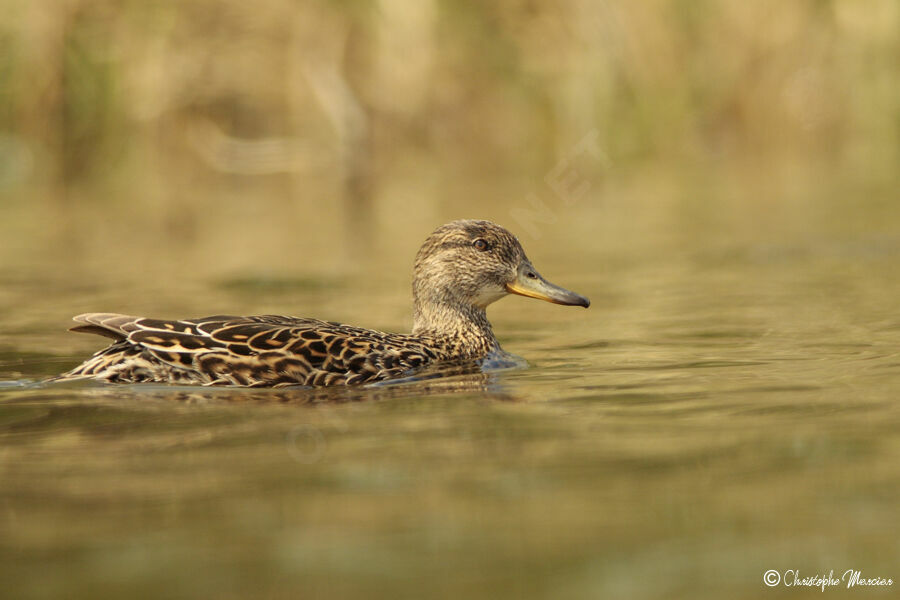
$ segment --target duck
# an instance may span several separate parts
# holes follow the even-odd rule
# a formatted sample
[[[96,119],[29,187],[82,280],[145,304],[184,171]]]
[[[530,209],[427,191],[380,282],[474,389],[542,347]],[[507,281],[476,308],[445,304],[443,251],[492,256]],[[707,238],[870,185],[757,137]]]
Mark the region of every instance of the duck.
[[[412,287],[414,319],[411,333],[389,333],[324,320],[275,315],[243,316],[215,316],[174,320],[139,317],[114,313],[85,313],[72,318],[78,324],[69,330],[112,338],[112,343],[57,379],[61,380],[90,379],[113,384],[155,383],[189,385],[255,387],[310,387],[362,385],[406,378],[425,368],[456,361],[484,361],[503,352],[487,318],[486,307],[511,293],[561,305],[590,307],[590,299],[547,281],[534,267],[517,238],[505,228],[489,221],[468,219],[449,222],[432,231],[416,254]]]

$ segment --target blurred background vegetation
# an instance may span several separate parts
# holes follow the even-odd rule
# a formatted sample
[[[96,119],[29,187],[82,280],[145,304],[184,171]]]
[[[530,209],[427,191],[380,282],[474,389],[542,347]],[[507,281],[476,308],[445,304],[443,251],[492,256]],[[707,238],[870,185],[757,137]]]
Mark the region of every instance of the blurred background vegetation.
[[[900,5],[894,0],[701,1],[655,0],[649,2],[480,0],[259,0],[159,0],[1,0],[0,29],[0,258],[7,267],[60,265],[69,273],[117,278],[155,274],[274,272],[327,273],[356,267],[373,257],[406,265],[425,233],[449,218],[486,216],[522,233],[537,224],[547,232],[531,242],[553,253],[553,240],[566,240],[568,254],[603,240],[677,242],[681,229],[696,237],[698,221],[710,239],[737,223],[749,231],[801,229],[806,221],[827,222],[833,205],[882,198],[866,210],[866,228],[894,213],[888,191],[897,189],[900,158]],[[583,198],[559,198],[546,179],[579,142],[594,134],[603,160],[582,161],[578,175],[590,188]]]

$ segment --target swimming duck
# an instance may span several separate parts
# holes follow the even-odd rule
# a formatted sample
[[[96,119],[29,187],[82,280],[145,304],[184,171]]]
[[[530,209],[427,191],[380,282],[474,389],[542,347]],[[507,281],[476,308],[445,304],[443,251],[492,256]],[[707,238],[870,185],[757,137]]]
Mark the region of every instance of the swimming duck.
[[[411,334],[387,333],[309,318],[270,315],[242,317],[218,316],[179,320],[163,320],[109,313],[86,313],[73,318],[80,324],[70,330],[112,337],[113,343],[58,379],[95,379],[113,383],[157,382],[162,383],[264,387],[354,385],[407,376],[420,368],[447,361],[483,359],[501,351],[486,315],[485,307],[510,293],[566,305],[589,307],[589,299],[546,281],[532,265],[515,235],[490,221],[458,220],[437,228],[425,241],[415,257],[413,286],[414,322]]]

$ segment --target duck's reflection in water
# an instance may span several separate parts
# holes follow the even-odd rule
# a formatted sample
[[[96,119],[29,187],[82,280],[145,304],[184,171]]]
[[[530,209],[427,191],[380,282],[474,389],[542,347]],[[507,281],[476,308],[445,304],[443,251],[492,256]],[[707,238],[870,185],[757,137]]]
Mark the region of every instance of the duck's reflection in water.
[[[126,397],[151,401],[165,401],[196,404],[233,403],[282,404],[312,405],[378,401],[455,394],[471,394],[495,401],[519,401],[501,382],[497,369],[485,371],[481,364],[472,362],[457,362],[422,371],[408,377],[366,386],[340,386],[317,388],[300,386],[283,388],[250,388],[160,385],[116,385],[102,384],[76,385],[92,396],[112,400]]]

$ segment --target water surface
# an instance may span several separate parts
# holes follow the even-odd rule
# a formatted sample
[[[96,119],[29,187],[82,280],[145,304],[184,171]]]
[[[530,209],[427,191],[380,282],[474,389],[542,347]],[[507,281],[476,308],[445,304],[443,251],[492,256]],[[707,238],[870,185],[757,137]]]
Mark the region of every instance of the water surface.
[[[900,392],[900,232],[884,218],[897,210],[883,203],[839,205],[771,229],[757,212],[722,212],[691,223],[675,216],[629,221],[635,207],[598,206],[591,219],[564,219],[539,239],[521,237],[536,266],[551,280],[592,297],[590,310],[560,307],[521,298],[507,298],[488,310],[503,346],[528,361],[528,367],[389,387],[332,391],[207,389],[162,386],[42,385],[39,380],[69,368],[102,345],[103,339],[66,333],[70,315],[97,309],[175,318],[218,313],[284,312],[399,330],[409,326],[408,267],[422,230],[384,244],[371,261],[322,275],[300,262],[277,269],[187,277],[166,254],[144,272],[88,278],[84,256],[6,267],[0,275],[0,574],[9,597],[420,598],[424,588],[441,597],[599,598],[756,597],[766,592],[761,576],[769,569],[819,573],[852,569],[899,580]],[[763,228],[749,232],[743,219],[757,219]]]

